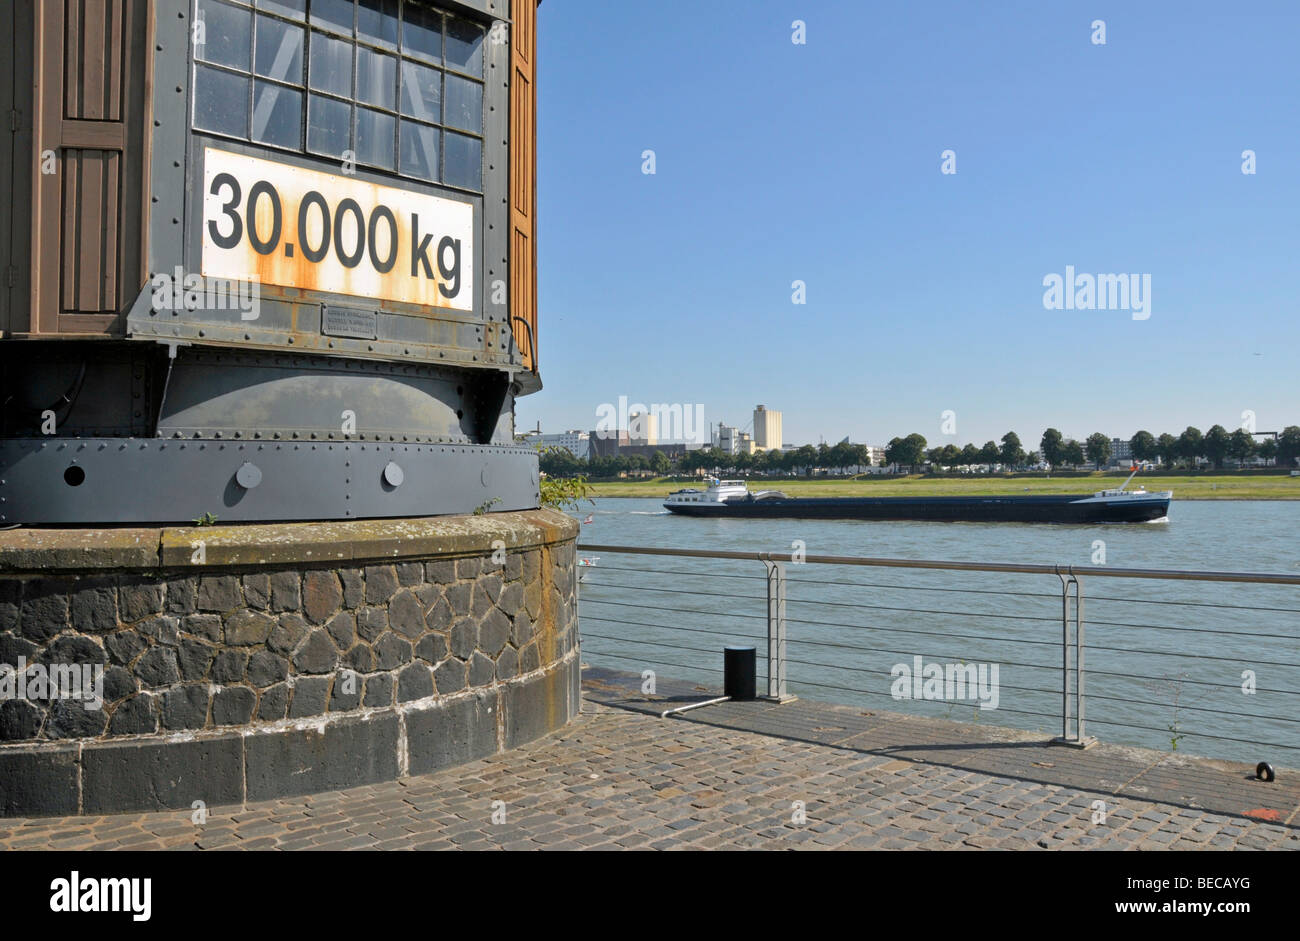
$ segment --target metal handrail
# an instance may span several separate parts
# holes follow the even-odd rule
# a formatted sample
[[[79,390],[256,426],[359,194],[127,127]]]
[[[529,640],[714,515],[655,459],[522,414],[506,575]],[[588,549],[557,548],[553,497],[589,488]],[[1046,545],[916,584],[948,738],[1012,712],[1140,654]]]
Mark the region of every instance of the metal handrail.
[[[1277,573],[1221,572],[1186,570],[1136,569],[1102,566],[967,562],[928,560],[915,560],[803,554],[796,559],[792,553],[746,552],[719,550],[621,546],[584,543],[581,548],[588,552],[597,552],[671,556],[767,562],[807,563],[940,570],[1113,577],[1171,580],[1187,580],[1294,585],[1300,585],[1300,575]]]
[[[1086,642],[1082,584],[1088,576],[1300,586],[1300,575],[1274,572],[1229,572],[1124,568],[1103,566],[895,559],[827,555],[594,544],[582,544],[583,552],[764,563],[766,575],[744,576],[710,572],[678,572],[673,574],[763,579],[766,583],[767,612],[710,611],[670,608],[675,614],[711,614],[767,623],[767,700],[786,701],[787,664],[832,667],[789,657],[785,648],[789,645],[900,652],[899,648],[866,647],[801,638],[787,639],[787,624],[813,624],[847,628],[861,625],[787,617],[786,584],[854,584],[791,578],[785,566],[806,563],[942,571],[1055,575],[1061,582],[1060,594],[1013,592],[1007,594],[1060,599],[1061,633],[1056,641],[1006,638],[1009,642],[1061,648],[1061,659],[1054,665],[1001,660],[1005,664],[1058,672],[1062,680],[1058,689],[1049,692],[1060,696],[1059,715],[998,707],[1010,713],[1056,718],[1061,722],[1061,733],[1054,742],[1084,748],[1097,740],[1085,732],[1086,675],[1120,676],[1109,670],[1086,670],[1086,650],[1205,659],[1208,655],[1180,650],[1154,650],[1093,644]],[[910,607],[903,608],[839,601],[806,599],[795,603],[849,608],[951,614],[958,612]],[[1002,639],[991,636],[921,630],[915,628],[872,626],[871,631],[990,641]],[[703,653],[707,649],[648,638],[631,639],[593,633],[593,638]],[[1181,733],[1192,737],[1293,749],[1293,745],[1197,731]],[[1187,629],[1206,634],[1287,639],[1289,635],[1208,627]],[[1092,718],[1101,725],[1158,732],[1177,731],[1178,726],[1164,729],[1149,725]],[[589,603],[648,610],[657,606],[639,603],[639,598],[622,601],[599,597]],[[1199,713],[1259,719],[1249,713],[1197,707],[1185,703],[1182,708]],[[882,693],[829,683],[800,680],[802,685],[876,695]],[[1158,704],[1125,696],[1093,693],[1102,700],[1150,707]],[[618,618],[583,615],[599,622],[634,624],[647,627],[668,626]],[[1095,621],[1099,625],[1178,630],[1177,626]],[[989,617],[1056,622],[1059,618],[974,612]],[[1231,689],[1233,685],[1187,679],[1194,686]],[[696,594],[683,588],[668,589],[661,586],[653,590],[679,595]],[[724,633],[675,624],[675,628],[701,634]],[[1123,674],[1124,679],[1157,681],[1160,677]],[[1274,666],[1300,668],[1300,663],[1273,659]],[[1269,688],[1258,691],[1300,695],[1300,691]],[[1045,693],[1049,690],[1007,686],[1027,692]],[[1299,613],[1295,608],[1268,608],[1262,610]],[[1148,600],[1114,598],[1101,600],[1121,602]],[[1154,603],[1191,604],[1195,602],[1150,601]],[[911,588],[920,586],[891,585],[874,587]],[[640,588],[615,582],[610,587]],[[665,666],[689,666],[664,660]],[[1218,608],[1240,607],[1229,605],[1205,605]],[[1284,722],[1295,723],[1300,720],[1284,717]],[[614,659],[628,659],[613,653]]]

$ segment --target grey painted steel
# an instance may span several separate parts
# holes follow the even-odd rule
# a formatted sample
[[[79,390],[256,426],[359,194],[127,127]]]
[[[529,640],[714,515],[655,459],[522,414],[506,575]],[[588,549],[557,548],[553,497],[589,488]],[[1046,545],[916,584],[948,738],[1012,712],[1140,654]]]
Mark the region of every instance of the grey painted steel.
[[[308,442],[255,442],[105,438],[97,439],[0,439],[0,524],[186,523],[211,512],[221,522],[354,519],[462,514],[491,502],[495,512],[532,509],[538,506],[538,455],[533,449],[487,445],[441,445]],[[260,483],[252,490],[240,485],[235,476],[246,462],[261,471]],[[404,482],[395,487],[384,480],[389,462],[399,464]]]
[[[800,555],[799,559],[806,563],[964,571],[1006,572],[1032,574],[1075,574],[1075,566],[1009,563],[982,563],[817,555]],[[1103,566],[1079,567],[1078,575],[1110,577],[1300,585],[1300,575],[1276,573],[1217,572],[1189,570],[1129,569]],[[793,554],[784,553],[722,551],[584,544],[584,551],[757,561],[776,560],[794,562]]]
[[[484,44],[484,115],[483,196],[357,167],[351,175],[360,180],[473,203],[475,220],[475,270],[479,274],[472,315],[439,311],[432,318],[426,309],[404,304],[375,303],[372,308],[364,298],[262,285],[259,315],[255,321],[242,321],[238,310],[201,309],[154,310],[150,283],[145,285],[128,312],[127,327],[132,338],[183,340],[196,343],[300,350],[309,339],[312,351],[344,356],[461,363],[472,366],[500,366],[522,376],[521,391],[530,392],[541,387],[526,369],[511,328],[508,302],[510,42],[493,43],[490,33]],[[155,50],[153,183],[149,275],[200,272],[203,201],[203,156],[208,146],[295,166],[336,173],[337,165],[327,158],[266,147],[190,130],[192,58],[189,35],[191,12],[189,0],[158,0]],[[349,308],[376,316],[376,339],[332,336],[323,331],[325,306]],[[464,3],[442,3],[444,7],[473,13],[490,30],[493,20],[509,21],[504,0],[480,0]]]
[[[499,373],[416,364],[402,364],[249,351],[181,349],[171,368],[157,422],[157,437],[350,439],[424,443],[514,444],[508,427],[500,428],[499,416],[513,412],[513,402]]]
[[[767,698],[782,702],[788,699],[786,683],[786,594],[787,582],[784,562],[764,560],[767,573]]]

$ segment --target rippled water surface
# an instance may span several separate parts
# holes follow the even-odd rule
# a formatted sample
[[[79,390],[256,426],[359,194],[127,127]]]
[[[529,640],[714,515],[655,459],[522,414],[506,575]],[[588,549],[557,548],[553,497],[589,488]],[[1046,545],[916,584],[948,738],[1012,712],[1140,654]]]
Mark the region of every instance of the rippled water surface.
[[[1300,765],[1300,586],[1113,578],[1087,574],[1096,563],[1125,568],[1300,574],[1300,501],[1177,501],[1167,522],[1108,526],[789,520],[709,520],[669,516],[658,500],[601,498],[580,535],[579,555],[599,559],[583,569],[580,590],[585,661],[687,679],[720,690],[723,645],[749,643],[759,647],[760,693],[765,686],[766,604],[764,566],[755,562],[639,556],[589,551],[592,544],[789,553],[798,540],[811,554],[900,559],[1058,564],[1082,574],[1086,638],[1086,730],[1100,739],[1242,760]],[[787,625],[790,692],[809,698],[1059,733],[1061,706],[1061,581],[1055,576],[808,564],[788,567]],[[897,698],[896,666],[914,667],[917,655],[927,664],[997,665],[997,707],[981,709],[969,694],[936,701]]]

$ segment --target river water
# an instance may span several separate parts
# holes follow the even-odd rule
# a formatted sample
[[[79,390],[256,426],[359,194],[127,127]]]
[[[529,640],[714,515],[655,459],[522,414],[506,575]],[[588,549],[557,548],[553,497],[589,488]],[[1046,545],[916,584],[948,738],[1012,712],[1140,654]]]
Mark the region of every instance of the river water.
[[[593,566],[579,568],[584,662],[689,680],[710,691],[721,689],[722,647],[732,643],[758,647],[760,693],[765,690],[766,590],[762,563],[595,553],[582,547],[594,544],[774,552],[883,558],[1059,564],[1082,574],[1086,638],[1086,732],[1104,741],[1300,768],[1300,586],[1088,577],[1093,564],[1130,568],[1300,574],[1300,501],[1174,501],[1168,521],[1141,525],[1073,526],[1008,524],[775,520],[711,520],[670,516],[657,499],[600,498],[579,537],[579,556],[599,556]],[[801,697],[1060,734],[1061,719],[1061,581],[1055,576],[804,564],[787,566],[788,692]],[[936,670],[984,679],[973,688],[908,680],[919,659],[923,678]]]

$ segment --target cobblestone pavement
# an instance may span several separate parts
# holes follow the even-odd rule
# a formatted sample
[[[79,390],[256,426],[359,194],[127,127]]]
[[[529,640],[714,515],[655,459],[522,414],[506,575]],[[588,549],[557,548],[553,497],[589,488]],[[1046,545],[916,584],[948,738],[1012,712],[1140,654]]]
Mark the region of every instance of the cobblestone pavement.
[[[336,792],[209,810],[206,825],[196,826],[188,811],[73,818],[0,819],[0,849],[716,849],[1094,848],[1109,849],[1300,849],[1300,831],[1292,827],[865,753],[857,750],[653,717],[586,700],[580,717],[567,730],[514,751],[436,774]],[[1093,823],[1101,799],[1106,801],[1104,822]]]

